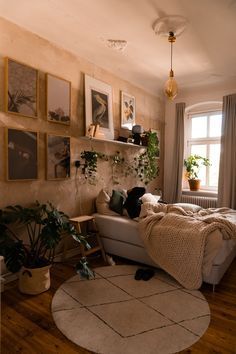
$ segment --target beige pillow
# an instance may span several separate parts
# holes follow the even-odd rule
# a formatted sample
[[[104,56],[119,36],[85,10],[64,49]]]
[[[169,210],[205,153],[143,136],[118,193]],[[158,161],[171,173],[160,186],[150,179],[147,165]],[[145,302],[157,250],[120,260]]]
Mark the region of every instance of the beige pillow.
[[[175,203],[174,205],[178,206],[182,208],[186,211],[190,211],[194,213],[197,212],[203,208],[199,206],[199,205],[187,203]]]
[[[152,203],[156,204],[158,202],[158,198],[155,198],[159,196],[154,196],[154,195],[150,193],[146,193],[140,198],[143,204],[144,203]]]
[[[110,209],[109,207],[110,197],[105,190],[102,189],[99,193],[96,199],[96,208],[98,213],[105,215],[115,216],[119,215],[119,214],[111,210]]]

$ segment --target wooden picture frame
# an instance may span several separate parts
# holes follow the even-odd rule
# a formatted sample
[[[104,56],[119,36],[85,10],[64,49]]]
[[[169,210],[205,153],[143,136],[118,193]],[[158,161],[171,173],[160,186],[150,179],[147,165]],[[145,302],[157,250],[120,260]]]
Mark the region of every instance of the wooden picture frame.
[[[6,128],[5,134],[6,138],[6,177],[7,181],[23,181],[34,180],[38,179],[38,157],[39,155],[38,150],[39,132],[34,131],[30,130],[21,130],[13,128]]]
[[[121,91],[121,127],[123,128],[127,128],[130,130],[132,130],[133,125],[135,125],[135,118],[136,112],[135,101],[135,97],[125,92]]]
[[[85,100],[86,122],[86,126],[85,131],[87,132],[91,124],[99,125],[99,133],[97,137],[100,138],[110,140],[114,140],[113,115],[112,87],[104,82],[97,80],[85,74]]]
[[[47,134],[46,137],[46,180],[61,180],[70,178],[70,160],[71,162],[70,144],[71,144],[69,136],[65,136],[52,134]]]
[[[58,123],[68,125],[70,125],[71,117],[71,82],[54,75],[47,73],[46,76],[46,110],[47,120],[54,123]]]
[[[37,69],[15,60],[7,57],[5,60],[5,112],[26,117],[37,118],[38,116],[38,111],[39,81],[39,74]]]

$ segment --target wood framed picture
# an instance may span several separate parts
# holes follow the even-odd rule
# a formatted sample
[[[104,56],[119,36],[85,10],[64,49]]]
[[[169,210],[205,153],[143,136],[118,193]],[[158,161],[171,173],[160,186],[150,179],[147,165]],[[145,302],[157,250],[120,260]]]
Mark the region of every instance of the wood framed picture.
[[[59,123],[63,124],[70,125],[71,113],[71,82],[66,80],[50,74],[46,74],[46,106],[47,118],[49,122]]]
[[[46,162],[47,160],[46,178],[49,180],[57,180],[70,178],[70,159],[71,161],[70,152],[70,137],[50,134],[47,134],[47,151]]]
[[[123,128],[127,128],[130,130],[132,130],[133,125],[135,125],[135,97],[129,94],[122,91],[121,92],[121,127]]]
[[[38,114],[38,70],[29,66],[25,64],[21,63],[9,58],[5,58],[6,77],[5,86],[5,108],[6,112],[23,116],[37,118]]]
[[[112,87],[109,85],[93,78],[85,74],[85,98],[86,120],[86,132],[88,131],[90,124],[99,125],[99,132],[98,137],[110,140],[114,140],[113,115]]]
[[[10,128],[6,128],[6,143],[7,151],[6,156],[7,164],[6,162],[7,170],[7,181],[34,180],[38,178],[38,139],[39,133],[34,131],[26,130],[21,130]]]

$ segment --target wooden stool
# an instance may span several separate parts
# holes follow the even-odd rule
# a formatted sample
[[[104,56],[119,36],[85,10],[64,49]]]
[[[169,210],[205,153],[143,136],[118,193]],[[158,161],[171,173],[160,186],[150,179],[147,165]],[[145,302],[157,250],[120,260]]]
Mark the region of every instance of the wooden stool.
[[[81,230],[81,225],[82,223],[86,223],[86,230],[88,230],[89,223],[91,223],[94,231],[94,235],[95,239],[96,237],[97,245],[87,250],[83,244],[80,244],[80,248],[82,256],[85,257],[94,253],[98,251],[101,251],[104,261],[107,262],[105,253],[99,234],[96,226],[95,219],[93,216],[83,215],[84,216],[74,217],[76,218],[71,218],[70,221],[76,228],[78,232],[83,234]],[[93,237],[89,235],[88,237]]]

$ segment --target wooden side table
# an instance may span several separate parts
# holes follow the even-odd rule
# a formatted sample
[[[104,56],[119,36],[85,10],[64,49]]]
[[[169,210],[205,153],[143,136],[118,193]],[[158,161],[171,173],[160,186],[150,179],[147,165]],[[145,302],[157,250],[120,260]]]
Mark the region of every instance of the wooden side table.
[[[89,234],[88,238],[95,238],[96,244],[97,245],[91,245],[91,249],[87,250],[83,244],[80,244],[80,248],[82,256],[85,257],[94,253],[98,251],[101,251],[103,259],[106,263],[106,257],[105,253],[99,234],[96,226],[95,219],[93,216],[83,215],[84,216],[80,216],[73,218],[71,218],[70,221],[76,228],[78,232],[78,233],[82,233],[82,224],[84,223],[86,228],[86,232],[88,231],[90,224],[93,230],[93,234],[91,237]]]

